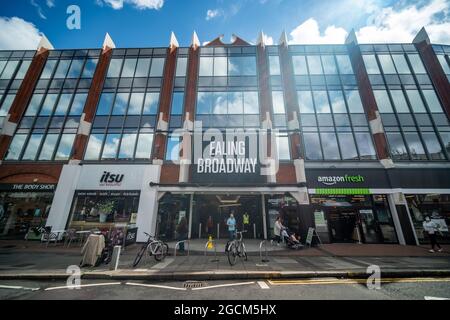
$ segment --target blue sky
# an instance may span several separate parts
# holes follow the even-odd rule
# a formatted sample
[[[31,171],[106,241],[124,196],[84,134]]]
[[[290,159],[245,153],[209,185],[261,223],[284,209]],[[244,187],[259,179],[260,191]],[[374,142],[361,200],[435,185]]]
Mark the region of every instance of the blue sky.
[[[342,43],[351,28],[356,30],[360,42],[410,42],[421,26],[426,26],[433,42],[450,43],[450,33],[449,0],[322,0],[140,0],[18,0],[16,1],[2,1],[0,9],[0,29],[4,30],[0,35],[0,49],[9,49],[36,46],[39,37],[43,32],[55,48],[101,47],[106,32],[110,33],[117,47],[168,46],[170,32],[174,31],[181,46],[188,46],[191,41],[192,33],[195,29],[202,43],[224,34],[224,41],[228,43],[233,32],[249,42],[255,42],[260,29],[265,31],[268,43],[277,42],[283,29],[287,32],[289,41],[293,43]],[[70,30],[66,27],[67,7],[74,4],[81,8],[81,30]]]

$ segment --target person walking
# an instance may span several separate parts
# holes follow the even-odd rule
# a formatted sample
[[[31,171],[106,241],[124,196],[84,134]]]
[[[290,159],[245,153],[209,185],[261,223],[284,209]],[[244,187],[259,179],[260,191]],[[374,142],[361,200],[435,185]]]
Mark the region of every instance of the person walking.
[[[430,240],[431,246],[431,250],[430,248],[429,252],[434,253],[435,251],[435,247],[438,247],[438,252],[440,252],[443,250],[437,241],[436,235],[436,231],[438,231],[438,226],[435,222],[431,221],[430,217],[428,215],[423,223],[423,225],[424,231],[427,233]]]
[[[284,227],[281,222],[281,220],[280,216],[278,216],[275,222],[274,227],[274,232],[275,240],[277,241],[277,245],[279,245],[281,240],[281,233]]]
[[[227,223],[229,235],[229,239],[231,242],[234,238],[236,229],[236,220],[233,213],[230,213],[230,215],[228,219],[227,218]]]

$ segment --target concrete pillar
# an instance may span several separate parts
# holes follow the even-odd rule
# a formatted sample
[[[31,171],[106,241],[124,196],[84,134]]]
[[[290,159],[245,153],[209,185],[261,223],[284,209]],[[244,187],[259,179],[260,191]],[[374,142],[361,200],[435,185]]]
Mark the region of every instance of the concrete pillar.
[[[395,199],[393,194],[388,194],[387,197],[389,206],[393,220],[399,244],[404,245],[406,245],[405,239],[404,237],[402,228],[398,214],[395,203]]]

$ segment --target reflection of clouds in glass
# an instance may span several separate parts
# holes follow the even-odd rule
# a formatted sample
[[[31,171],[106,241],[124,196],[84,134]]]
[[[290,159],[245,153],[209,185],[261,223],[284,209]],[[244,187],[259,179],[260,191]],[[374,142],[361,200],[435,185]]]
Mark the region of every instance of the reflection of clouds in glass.
[[[131,158],[133,157],[134,149],[136,138],[136,134],[123,134],[120,149],[119,158]]]
[[[157,106],[159,99],[159,93],[153,92],[147,92],[146,94],[143,112],[143,114],[156,114],[157,112]]]
[[[242,96],[241,92],[229,92],[228,95],[228,113],[231,114],[241,114],[243,113],[243,109]]]
[[[289,160],[290,159],[289,146],[289,140],[287,136],[277,136],[276,142],[277,144],[277,150],[279,159],[285,160]]]
[[[63,134],[61,138],[57,152],[55,156],[55,160],[66,160],[69,158],[71,150],[72,150],[73,143],[76,135],[74,134]]]
[[[122,59],[111,59],[111,60],[108,71],[107,77],[119,77],[120,72],[122,63]]]
[[[118,93],[116,96],[115,104],[114,105],[113,114],[117,115],[121,115],[125,114],[125,112],[127,105],[128,101],[129,93]]]
[[[87,94],[76,94],[71,107],[70,115],[81,115],[87,98]]]
[[[37,151],[42,140],[43,136],[42,134],[32,134],[28,142],[25,153],[24,154],[22,159],[27,160],[34,160],[36,156]]]
[[[17,160],[24,145],[27,135],[16,134],[14,137],[12,142],[9,148],[7,157],[5,158],[8,160]]]
[[[25,115],[27,116],[31,116],[36,115],[43,97],[43,94],[33,94],[33,96],[28,107]]]
[[[102,159],[109,158],[115,158],[119,144],[120,136],[119,134],[108,134],[106,137],[102,155]]]
[[[213,107],[213,114],[226,114],[227,112],[227,94],[226,92],[222,92],[222,93],[219,92],[214,94]]]
[[[139,136],[138,143],[137,145],[135,158],[144,159],[149,159],[151,156],[151,152],[153,139],[153,135],[151,134],[140,134]]]
[[[375,156],[375,152],[372,141],[369,133],[355,133],[355,136],[357,143],[359,151],[361,157],[373,157]]]
[[[238,58],[234,57],[230,57],[228,63],[228,72],[230,76],[239,75],[240,73],[239,62]]]
[[[138,61],[136,70],[135,75],[135,77],[147,77],[150,65],[150,58],[140,58]]]
[[[39,160],[51,160],[52,158],[53,152],[56,146],[58,135],[56,134],[48,134],[45,140],[39,156]]]
[[[144,98],[144,93],[132,93],[130,99],[129,107],[128,110],[128,114],[130,114],[137,115],[141,113],[141,110]]]
[[[317,133],[305,133],[304,136],[305,151],[306,155],[306,159],[313,160],[317,160],[322,158],[322,155],[320,147],[319,138]]]
[[[285,113],[284,102],[283,93],[280,91],[274,91],[272,92],[273,108],[273,112],[276,114],[283,114]]]
[[[214,76],[227,76],[227,58],[225,57],[215,57],[214,60]]]
[[[356,90],[350,90],[346,92],[347,94],[347,99],[350,113],[364,113],[364,112],[360,96],[358,91]]]
[[[311,91],[298,91],[298,99],[300,111],[302,113],[314,113],[314,107],[313,105]]]
[[[339,150],[338,150],[336,137],[334,133],[321,133],[321,138],[323,150],[324,159],[340,159]]]
[[[136,57],[132,59],[125,59],[124,65],[122,71],[121,77],[133,77],[137,61]]]
[[[61,94],[58,104],[55,110],[55,115],[65,115],[68,109],[72,95],[70,94]]]
[[[57,94],[48,94],[45,99],[40,112],[39,115],[50,115],[53,110],[53,108],[55,104],[57,96]]]
[[[164,74],[163,73],[165,58],[153,58],[152,60],[150,73],[150,77],[160,77]]]
[[[100,152],[103,139],[103,134],[99,134],[95,135],[91,135],[89,141],[86,152],[85,157],[86,160],[97,160]]]
[[[346,109],[342,92],[340,91],[329,91],[332,108],[334,113],[346,113]]]
[[[244,113],[247,114],[259,114],[259,109],[258,96],[257,92],[244,92]]]
[[[82,77],[85,78],[92,78],[94,74],[98,60],[99,59],[87,59],[83,72]]]
[[[308,73],[306,65],[306,61],[304,56],[293,56],[292,59],[293,63],[294,73],[297,75],[307,75]]]
[[[15,96],[15,94],[8,94],[5,98],[5,99],[1,107],[0,112],[0,116],[6,116],[9,111],[12,104],[14,100]],[[0,94],[0,98],[1,100],[1,96]]]
[[[317,113],[330,113],[330,109],[326,93],[326,91],[314,91],[313,94]]]
[[[201,57],[200,60],[199,72],[199,76],[212,76],[213,74],[213,58],[211,57]]]

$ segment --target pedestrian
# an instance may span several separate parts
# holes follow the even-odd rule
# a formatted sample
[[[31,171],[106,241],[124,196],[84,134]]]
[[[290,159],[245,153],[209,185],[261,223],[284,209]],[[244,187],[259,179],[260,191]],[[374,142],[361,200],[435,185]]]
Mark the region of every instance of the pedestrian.
[[[187,225],[187,221],[185,217],[182,217],[179,222],[177,228],[177,233],[178,237],[177,241],[179,241],[186,240],[187,238],[188,229]],[[184,252],[185,248],[184,247],[184,242],[181,242],[179,248],[180,248],[179,252]]]
[[[438,231],[438,226],[435,222],[431,221],[430,217],[426,216],[425,220],[423,223],[423,227],[425,232],[427,233],[430,240],[431,246],[431,250],[430,248],[429,252],[433,253],[436,251],[434,250],[437,245],[439,253],[443,250],[437,241],[436,235],[436,231]]]
[[[277,245],[279,245],[281,240],[281,233],[284,228],[284,227],[281,221],[281,217],[279,216],[278,216],[275,222],[274,227],[274,232],[275,240],[277,241]]]
[[[247,232],[249,231],[250,221],[250,217],[248,213],[246,211],[243,216],[243,230]]]
[[[206,226],[207,228],[207,232],[208,236],[211,236],[213,232],[213,225],[214,227],[212,216],[209,216],[207,220]]]
[[[236,220],[233,213],[230,213],[230,215],[228,219],[227,218],[227,223],[229,234],[229,239],[231,242],[234,238],[236,229]]]

